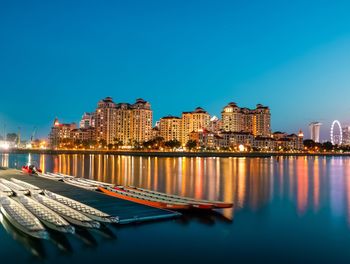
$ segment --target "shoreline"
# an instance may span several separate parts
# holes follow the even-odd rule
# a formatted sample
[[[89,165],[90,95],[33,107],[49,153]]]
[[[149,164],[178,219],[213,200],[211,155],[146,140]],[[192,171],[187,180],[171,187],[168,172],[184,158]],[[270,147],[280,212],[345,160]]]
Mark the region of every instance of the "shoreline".
[[[52,150],[22,149],[13,149],[11,150],[1,150],[0,153],[3,154],[26,154],[30,153],[37,154],[49,154],[53,155],[66,154],[92,154],[97,155],[101,154],[112,155],[133,156],[156,157],[242,157],[263,158],[283,156],[285,157],[294,156],[350,156],[350,152],[346,153],[338,153],[330,152],[318,153],[296,152],[232,152],[217,152],[215,151],[191,152],[149,151],[131,151],[109,150]]]

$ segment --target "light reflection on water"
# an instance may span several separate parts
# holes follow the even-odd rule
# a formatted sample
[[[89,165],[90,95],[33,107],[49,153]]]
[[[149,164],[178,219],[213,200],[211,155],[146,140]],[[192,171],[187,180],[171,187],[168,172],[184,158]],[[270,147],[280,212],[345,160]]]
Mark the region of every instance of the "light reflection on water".
[[[62,173],[124,185],[133,185],[165,192],[203,199],[211,199],[233,202],[236,208],[219,211],[223,215],[213,214],[188,214],[177,221],[155,224],[153,229],[144,226],[133,233],[130,227],[124,234],[123,229],[118,230],[123,242],[117,245],[125,250],[132,247],[127,238],[134,237],[132,244],[136,241],[154,243],[160,248],[164,243],[160,240],[139,237],[139,232],[146,230],[152,235],[156,229],[159,235],[174,230],[170,237],[178,236],[182,243],[176,246],[186,248],[202,241],[209,241],[207,245],[220,247],[226,252],[235,252],[235,256],[244,260],[247,256],[238,252],[254,251],[266,257],[267,251],[272,257],[274,247],[281,247],[281,252],[293,251],[308,247],[309,252],[318,252],[310,255],[321,260],[326,256],[319,252],[338,252],[332,256],[342,260],[350,258],[340,246],[346,247],[350,240],[350,158],[344,157],[237,158],[188,158],[146,157],[99,155],[27,155],[0,154],[0,166],[18,168],[29,161],[36,163],[45,171]],[[79,235],[80,240],[94,244],[94,237],[86,232]],[[106,245],[98,249],[101,254],[105,254],[114,245]],[[344,243],[338,244],[334,243],[335,238],[341,238]],[[230,259],[230,255],[223,254],[223,259]],[[222,240],[221,233],[230,238]],[[290,239],[281,242],[281,237]],[[78,248],[73,240],[73,248]],[[41,249],[35,244],[38,253]],[[63,243],[67,247],[69,250],[69,243]],[[168,250],[164,244],[163,252]],[[231,218],[235,221],[226,221]],[[163,232],[158,232],[159,227]],[[201,238],[195,239],[200,234]],[[203,223],[206,227],[202,228]]]
[[[287,158],[196,158],[182,157],[178,158],[162,157],[146,157],[103,155],[38,155],[34,154],[20,155],[2,154],[0,158],[0,166],[18,167],[29,161],[36,163],[45,171],[58,172],[123,185],[133,185],[154,190],[202,199],[220,200],[234,202],[236,209],[247,208],[253,211],[257,211],[267,205],[271,199],[278,199],[286,197],[293,201],[297,214],[302,216],[309,210],[316,212],[322,207],[329,205],[333,216],[341,216],[345,213],[349,220],[350,194],[350,181],[347,176],[350,172],[350,158],[291,157]],[[228,210],[224,214],[229,215]]]

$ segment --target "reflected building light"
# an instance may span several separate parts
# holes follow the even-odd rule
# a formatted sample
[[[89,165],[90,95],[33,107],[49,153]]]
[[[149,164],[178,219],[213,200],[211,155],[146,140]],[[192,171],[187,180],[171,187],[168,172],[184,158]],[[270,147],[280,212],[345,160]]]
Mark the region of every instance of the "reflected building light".
[[[303,215],[306,211],[308,203],[308,189],[309,185],[308,174],[307,160],[301,158],[297,160],[297,165],[296,163],[297,169],[297,202],[298,214]]]
[[[39,167],[44,173],[46,170],[46,158],[45,154],[41,154],[40,157]]]
[[[318,157],[315,157],[313,169],[314,177],[314,181],[313,183],[314,187],[313,194],[314,210],[317,212],[319,210],[320,194],[320,180],[319,165],[319,161]]]
[[[246,175],[245,166],[245,160],[237,159],[236,160],[237,169],[236,171],[238,172],[237,183],[237,191],[238,201],[237,199],[238,205],[239,207],[243,207],[245,203],[246,195],[246,182],[248,175]]]
[[[329,183],[330,189],[330,197],[331,211],[334,218],[336,218],[343,215],[344,203],[344,197],[345,199],[344,190],[344,173],[342,161],[341,162],[342,158],[340,160],[339,158],[335,159],[333,158],[332,162],[333,166],[330,166],[329,176],[330,184]]]

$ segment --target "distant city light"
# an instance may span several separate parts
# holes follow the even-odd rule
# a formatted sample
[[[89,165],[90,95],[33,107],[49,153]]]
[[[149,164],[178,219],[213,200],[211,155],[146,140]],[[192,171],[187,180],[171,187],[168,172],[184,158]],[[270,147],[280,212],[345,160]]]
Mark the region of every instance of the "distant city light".
[[[10,146],[9,142],[5,141],[0,141],[0,149],[7,150],[11,147]]]

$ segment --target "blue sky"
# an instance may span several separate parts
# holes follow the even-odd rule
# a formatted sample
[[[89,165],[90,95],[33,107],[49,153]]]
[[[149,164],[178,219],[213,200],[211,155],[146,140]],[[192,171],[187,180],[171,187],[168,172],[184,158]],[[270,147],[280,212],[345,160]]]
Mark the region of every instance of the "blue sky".
[[[293,132],[302,128],[308,136],[307,124],[312,121],[321,121],[324,125],[322,131],[323,138],[327,139],[332,119],[338,119],[345,124],[350,124],[350,73],[350,1],[203,1],[63,1],[0,1],[0,133],[5,123],[8,131],[21,127],[22,133],[28,136],[36,125],[40,136],[46,136],[53,120],[56,116],[64,122],[78,121],[84,111],[93,111],[99,99],[111,95],[116,102],[133,102],[136,98],[141,97],[151,102],[155,120],[167,114],[177,115],[201,106],[214,115],[220,115],[221,107],[233,100],[241,106],[252,107],[259,103],[270,106],[272,114],[272,129]]]

